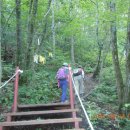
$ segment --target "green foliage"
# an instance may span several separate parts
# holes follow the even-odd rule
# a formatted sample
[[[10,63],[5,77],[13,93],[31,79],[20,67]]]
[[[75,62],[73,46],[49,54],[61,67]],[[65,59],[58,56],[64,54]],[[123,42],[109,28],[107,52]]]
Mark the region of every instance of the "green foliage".
[[[89,98],[91,100],[97,102],[102,106],[108,106],[108,109],[112,110],[111,109],[116,111],[118,108],[118,101],[117,90],[115,84],[116,80],[115,82],[115,76],[113,66],[108,66],[110,67],[104,67],[101,72],[100,83],[97,88],[96,88],[92,94]],[[109,107],[110,105],[112,107],[110,108]]]
[[[130,107],[130,104],[126,104],[124,105],[126,108]]]
[[[114,130],[112,129],[116,130],[116,129],[118,130],[117,127],[116,123],[113,121],[111,117],[109,117],[110,113],[111,115],[112,113],[106,110],[101,108],[100,106],[99,108],[99,102],[97,105],[96,103],[87,101],[87,103],[84,103],[86,109],[88,113],[94,127],[94,129],[105,130],[103,129]]]
[[[107,85],[113,86],[114,84],[115,86],[115,77],[114,70],[113,66],[109,67],[106,67],[102,69],[101,76],[101,82]]]
[[[87,109],[88,114],[89,112],[89,116],[91,120],[97,120],[97,115],[101,112],[101,108],[96,105],[96,103],[92,102],[87,101],[89,102],[85,103],[84,104]]]
[[[28,78],[27,76],[28,82],[27,86],[26,84],[19,87],[19,101],[22,103],[32,103],[30,104],[38,103],[42,103],[53,102],[58,99],[59,101],[60,97],[60,89],[57,88],[56,82],[57,82],[55,78],[55,73],[57,73],[51,70],[47,70],[44,68],[45,69],[40,68],[44,66],[38,66],[40,67],[36,70],[38,71],[28,72],[29,71],[25,72],[25,77],[26,75],[26,73],[28,73]],[[23,78],[24,80],[24,75]]]
[[[90,67],[85,66],[84,69],[85,72],[87,73],[91,73],[95,70],[93,68],[89,66]]]
[[[28,103],[32,104],[43,103],[54,102],[58,99],[59,101],[60,97],[60,90],[57,89],[59,88],[52,88],[48,87],[48,84],[44,84],[46,85],[41,86],[43,85],[36,87],[37,86],[33,87],[34,86],[29,87],[25,86],[21,86],[20,90],[19,91],[20,95],[19,93],[19,100],[21,104],[30,104]]]
[[[113,63],[112,65],[112,57],[111,53],[107,53],[107,57],[106,55],[105,60],[104,66],[107,67],[112,67]]]
[[[4,115],[2,114],[0,114],[0,122],[3,122],[4,120]]]
[[[6,85],[6,87],[2,88],[0,91],[1,98],[0,99],[0,106],[4,107],[9,110],[11,107],[13,103],[13,83],[9,83],[11,84]]]
[[[15,72],[13,68],[13,65],[11,64],[5,64],[4,62],[2,69],[2,73],[3,77],[2,75],[2,80],[8,80],[12,75],[12,73],[16,73]]]
[[[100,80],[100,84],[90,97],[94,101],[104,105],[112,104],[112,107],[116,104],[117,100],[117,94],[115,86],[115,77],[114,70],[112,64],[112,58],[110,50],[110,23],[115,15],[117,19],[116,23],[117,27],[117,38],[119,57],[121,60],[121,69],[123,73],[123,79],[125,79],[125,57],[122,56],[124,51],[126,40],[127,15],[128,13],[128,4],[129,0],[125,0],[125,3],[121,0],[116,1],[116,14],[112,14],[110,11],[109,4],[110,0],[102,1],[104,0],[91,1],[81,0],[65,1],[61,0],[55,1],[54,14],[55,12],[55,22],[56,56],[53,58],[49,58],[47,54],[53,50],[52,43],[52,17],[51,6],[49,7],[48,0],[38,0],[38,12],[36,16],[36,21],[33,30],[35,30],[33,37],[33,45],[30,51],[46,57],[46,65],[38,64],[34,65],[31,60],[32,67],[28,70],[24,70],[24,73],[20,76],[19,91],[19,102],[24,104],[31,103],[43,103],[52,102],[60,98],[60,89],[57,88],[55,77],[56,72],[61,65],[65,62],[71,63],[71,37],[75,38],[74,39],[74,50],[75,62],[83,66],[86,73],[91,73],[93,72],[98,60],[98,42],[104,44],[103,52],[104,52],[101,60],[104,60],[103,68],[101,74]],[[3,0],[2,21],[2,27],[4,27],[4,34],[2,48],[2,60],[9,57],[9,65],[5,60],[2,66],[3,73],[2,82],[6,81],[15,71],[15,62],[16,58],[15,53],[17,49],[16,40],[16,31],[15,1],[9,0]],[[26,65],[25,59],[27,50],[28,25],[29,17],[29,11],[30,1],[22,0],[21,7],[21,21],[20,19],[21,27],[22,40],[21,51],[22,49],[21,60],[22,66]],[[12,81],[10,84],[1,90],[0,104],[8,109],[12,105],[13,97],[13,86]],[[93,103],[89,103],[89,105],[86,105],[91,116],[95,115],[99,112],[101,112],[97,105]],[[106,125],[106,130],[110,124],[105,120],[101,120],[98,122],[93,122],[98,125]],[[37,45],[37,41],[38,37],[42,41],[39,48]],[[119,121],[127,126],[123,130],[127,129],[130,126],[123,122],[125,121]],[[14,58],[11,58],[9,54],[10,50],[14,53],[10,55]],[[97,35],[97,26],[98,28],[98,38]],[[100,130],[105,128],[103,126]],[[33,54],[30,55],[33,57]]]
[[[112,103],[116,102],[117,99],[116,90],[115,86],[109,86],[105,84],[100,84],[102,85],[99,85],[92,95],[95,97],[96,97],[97,101],[104,104],[107,103]]]
[[[54,64],[54,60],[52,63],[51,61],[49,65],[48,63],[48,66],[39,65],[36,70],[24,70],[24,73],[20,75],[19,92],[19,103],[28,104],[40,103],[55,102],[57,99],[59,102],[60,98],[61,90],[57,88],[57,82],[55,78],[56,72],[58,68],[58,64],[60,68],[60,66],[58,63],[55,67],[53,64]],[[13,84],[11,83],[5,87],[1,89],[1,93],[0,104],[4,107],[9,107],[9,109],[10,109],[13,103]]]
[[[130,128],[130,120],[128,119],[123,119],[125,120],[120,120],[119,123],[120,127],[121,126],[120,130],[123,130],[121,129],[125,130],[129,130]]]

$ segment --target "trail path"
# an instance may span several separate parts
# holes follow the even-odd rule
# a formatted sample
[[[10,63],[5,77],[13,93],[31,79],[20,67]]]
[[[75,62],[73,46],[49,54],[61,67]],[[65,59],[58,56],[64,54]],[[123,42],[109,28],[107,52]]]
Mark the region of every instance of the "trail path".
[[[83,104],[85,104],[89,101],[86,100],[88,100],[88,96],[97,88],[98,84],[99,83],[95,81],[92,77],[92,73],[88,74],[86,74],[84,82],[85,89],[84,92],[83,100],[84,98]],[[99,121],[96,125],[96,129],[94,130],[102,130],[100,129],[105,130],[105,129],[116,130],[120,130],[117,128],[115,128],[113,124],[116,122],[112,121],[111,121],[110,125],[106,126],[101,123],[104,123]],[[82,127],[86,130],[90,130],[89,126],[83,112],[81,107],[80,106],[79,102],[78,101],[77,107],[80,108],[79,115],[80,116],[81,116],[83,120],[81,126],[82,124]],[[108,105],[106,108],[107,111],[108,107]]]
[[[83,97],[84,101],[82,102],[87,102],[86,98],[90,95],[92,91],[96,88],[97,84],[92,77],[92,73],[88,74],[85,75],[84,84],[85,89],[84,90],[84,96]],[[83,112],[82,107],[81,109],[80,104],[78,101],[76,105],[79,109],[80,107],[79,116],[81,116],[83,120],[81,124],[84,129],[87,130],[89,129],[86,129],[90,127],[89,126]]]
[[[85,86],[85,90],[83,91],[85,91],[85,95],[87,95],[95,88],[97,84],[92,77],[92,73],[88,74],[85,76],[84,84]]]

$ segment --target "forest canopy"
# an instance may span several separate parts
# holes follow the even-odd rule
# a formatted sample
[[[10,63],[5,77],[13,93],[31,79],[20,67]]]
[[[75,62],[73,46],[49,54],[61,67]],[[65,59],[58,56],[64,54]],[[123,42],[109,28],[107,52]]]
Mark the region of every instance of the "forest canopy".
[[[47,102],[59,99],[59,90],[56,89],[56,83],[55,74],[59,67],[65,62],[69,63],[73,68],[81,64],[86,74],[92,74],[92,77],[98,84],[97,95],[103,103],[104,101],[118,104],[118,108],[114,109],[119,113],[123,113],[125,104],[130,104],[130,0],[121,1],[123,0],[0,0],[0,84],[2,85],[5,81],[9,79],[14,72],[17,66],[24,71],[20,78],[19,86],[20,95],[19,93],[21,103],[32,103]],[[11,82],[4,91],[2,88],[2,97],[0,100],[0,105],[4,106],[12,104],[13,95],[9,92],[13,90],[12,86],[12,82]],[[101,91],[108,94],[108,99],[102,98],[98,95]],[[110,99],[111,91],[113,96]]]

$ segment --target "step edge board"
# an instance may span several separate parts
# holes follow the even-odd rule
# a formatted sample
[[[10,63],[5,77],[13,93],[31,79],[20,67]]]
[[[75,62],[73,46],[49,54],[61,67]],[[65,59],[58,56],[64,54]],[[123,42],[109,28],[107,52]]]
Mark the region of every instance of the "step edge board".
[[[29,108],[42,107],[46,107],[55,106],[53,107],[58,106],[67,106],[71,104],[69,103],[57,103],[53,104],[49,103],[51,104],[30,104],[22,105],[18,105],[18,108],[22,108],[20,109],[25,108]]]
[[[35,120],[23,121],[19,121],[13,122],[15,121],[11,122],[4,122],[0,123],[1,128],[3,125],[3,127],[6,126],[24,126],[33,125],[37,125],[52,124],[67,123],[72,122],[76,122],[74,121],[79,122],[83,120],[80,118],[66,118],[62,119],[54,119],[40,120]]]
[[[36,111],[22,112],[8,113],[3,114],[6,116],[20,116],[31,115],[35,115],[48,114],[53,114],[62,113],[66,112],[64,113],[71,112],[77,112],[80,110],[78,109],[65,109],[61,110],[57,110],[43,111]]]

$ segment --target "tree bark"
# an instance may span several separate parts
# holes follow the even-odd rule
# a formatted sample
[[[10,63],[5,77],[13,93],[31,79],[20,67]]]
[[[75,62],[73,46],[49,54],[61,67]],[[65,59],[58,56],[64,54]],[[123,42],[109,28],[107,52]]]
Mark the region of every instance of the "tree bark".
[[[74,66],[75,62],[75,48],[74,44],[75,46],[74,35],[72,32],[70,39],[71,39],[70,42],[70,46],[71,46],[70,50],[71,54],[70,52],[71,56],[71,61]],[[70,19],[72,17],[73,7],[72,0],[69,0],[69,13]]]
[[[127,33],[127,37],[126,52],[126,102],[130,103],[130,1],[129,3],[128,18]]]
[[[55,1],[53,0],[52,1],[52,33],[53,47],[53,54],[55,58],[55,18],[54,9],[54,5]]]
[[[2,19],[2,6],[3,0],[0,0],[0,85],[1,87],[2,74],[2,66],[1,53],[1,49],[2,37],[1,38],[2,34],[2,25],[1,27]]]
[[[28,24],[28,32],[27,43],[27,47],[26,62],[26,68],[27,70],[30,66],[31,68],[31,63],[32,59],[31,61],[32,57],[31,55],[32,53],[32,47],[33,37],[35,25],[35,21],[37,12],[38,0],[31,0],[30,3],[29,15]]]
[[[97,76],[99,76],[100,71],[101,67],[101,59],[102,51],[102,47],[99,47],[98,58],[98,59],[95,71],[94,71],[93,76],[94,80]]]
[[[43,29],[41,37],[40,46],[41,47],[42,46],[44,41],[46,37],[47,28],[48,22],[48,11],[50,10],[51,2],[53,1],[49,0],[48,3],[47,11],[45,12],[47,12],[46,15],[46,16]]]
[[[74,37],[72,35],[71,40],[71,60],[72,64],[76,64],[75,63],[74,50]]]
[[[96,12],[97,10],[96,19],[96,41],[98,45],[98,59],[97,63],[96,68],[93,74],[93,78],[97,78],[95,77],[99,76],[101,65],[101,58],[103,46],[99,41],[99,16],[98,5],[98,1],[96,4]]]
[[[20,68],[21,64],[21,49],[22,45],[21,47],[22,42],[21,31],[21,0],[17,0],[15,1],[16,3],[16,38],[17,46],[16,61],[16,66],[19,66]]]
[[[116,14],[115,5],[115,0],[114,0],[110,2],[110,8],[112,15],[111,30],[111,41],[112,51],[112,55],[114,67],[115,72],[116,84],[118,96],[119,104],[119,113],[122,113],[122,109],[124,102],[124,87],[123,80],[120,67],[118,55],[117,42],[117,32],[116,25],[116,21],[115,12]]]

